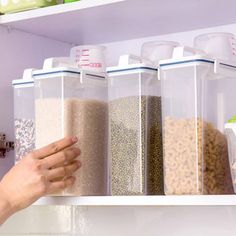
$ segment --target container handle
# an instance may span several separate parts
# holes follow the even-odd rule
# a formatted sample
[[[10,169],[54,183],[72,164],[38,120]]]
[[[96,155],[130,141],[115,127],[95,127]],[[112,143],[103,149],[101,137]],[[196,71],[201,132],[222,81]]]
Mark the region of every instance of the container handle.
[[[57,57],[55,58],[49,58],[45,59],[43,67],[43,69],[47,69],[59,67],[68,67],[77,68],[77,67],[72,61],[70,58],[71,57]]]
[[[31,75],[33,75],[33,71],[38,69],[34,68],[28,68],[30,69],[25,69],[23,73],[23,79],[26,80],[32,80],[33,76]]]
[[[175,59],[180,58],[191,55],[206,55],[206,53],[204,51],[200,50],[187,46],[178,46],[173,49],[172,59],[173,58]]]
[[[117,65],[122,66],[127,66],[127,65],[140,63],[142,62],[141,57],[135,56],[137,55],[130,54],[127,54],[120,56],[119,60],[119,64]]]

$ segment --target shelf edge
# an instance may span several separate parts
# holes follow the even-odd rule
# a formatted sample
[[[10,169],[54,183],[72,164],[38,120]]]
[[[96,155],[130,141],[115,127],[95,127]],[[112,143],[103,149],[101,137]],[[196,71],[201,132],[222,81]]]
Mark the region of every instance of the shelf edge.
[[[77,11],[90,8],[95,7],[103,6],[112,4],[127,1],[125,0],[87,0],[85,1],[81,0],[83,1],[74,2],[66,4],[61,4],[42,8],[34,9],[26,11],[19,12],[17,13],[7,14],[0,16],[0,24],[6,24],[10,23],[19,22],[25,20],[33,19],[41,17],[49,16],[57,14],[61,14],[69,12]]]
[[[217,195],[199,196],[192,196],[115,196],[93,197],[44,197],[40,199],[32,205],[38,206],[41,205],[65,205],[88,206],[236,206],[236,195]]]

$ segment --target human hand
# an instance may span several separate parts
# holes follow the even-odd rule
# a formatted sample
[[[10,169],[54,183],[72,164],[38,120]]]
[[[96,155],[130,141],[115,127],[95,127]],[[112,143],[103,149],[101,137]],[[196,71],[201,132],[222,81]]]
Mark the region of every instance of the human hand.
[[[75,137],[68,137],[42,148],[34,151],[26,156],[11,169],[3,178],[0,183],[0,200],[4,200],[11,209],[12,214],[13,213],[30,205],[39,198],[47,194],[52,194],[62,190],[72,185],[75,181],[75,177],[72,176],[75,171],[81,166],[81,163],[74,159],[80,155],[80,150],[72,146],[79,140]]]

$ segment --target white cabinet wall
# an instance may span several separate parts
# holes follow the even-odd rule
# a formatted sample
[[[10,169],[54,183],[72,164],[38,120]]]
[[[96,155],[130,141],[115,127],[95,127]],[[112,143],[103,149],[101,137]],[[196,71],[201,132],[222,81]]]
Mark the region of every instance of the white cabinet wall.
[[[17,214],[13,217],[4,225],[0,228],[1,236],[20,236],[24,235],[39,236],[108,236],[151,236],[155,235],[176,236],[235,236],[236,232],[235,226],[236,212],[236,207],[223,207],[219,206],[213,207],[208,206],[202,207],[193,206],[193,207],[176,206],[160,207],[136,207],[132,206],[106,207],[94,207],[78,206],[74,207],[66,206],[34,206]]]
[[[204,25],[204,20],[193,20],[193,25],[186,21],[186,27],[177,25],[173,18],[169,28],[157,30],[152,26],[146,31],[138,28],[145,27],[146,22],[137,21],[142,25],[124,30],[123,35],[119,35],[122,31],[122,26],[117,26],[117,23],[125,24],[125,20],[133,21],[132,10],[129,9],[131,15],[125,12],[125,7],[116,8],[111,12],[113,1],[106,0],[102,3],[108,2],[112,3],[108,10],[106,8],[99,10],[99,16],[95,16],[97,7],[80,12],[75,12],[70,16],[65,14],[65,25],[61,25],[64,18],[56,24],[60,16],[55,15],[55,19],[46,15],[50,14],[51,8],[46,13],[41,9],[35,13],[38,17],[33,18],[34,13],[29,13],[26,20],[8,24],[4,24],[4,17],[0,29],[0,132],[5,132],[10,140],[14,140],[13,123],[13,95],[11,85],[11,80],[21,78],[24,68],[41,68],[45,57],[65,56],[69,54],[69,50],[73,43],[102,43],[108,47],[107,61],[109,66],[117,64],[119,56],[126,53],[139,54],[141,45],[144,41],[159,40],[172,40],[191,46],[194,36],[204,32],[226,31],[236,34],[236,23],[229,15],[233,13],[231,7],[228,8],[228,14],[222,11],[225,17],[208,15],[211,19]],[[227,236],[236,235],[236,204],[222,206],[218,203],[213,206],[190,206],[178,206],[172,201],[169,206],[159,206],[157,201],[156,206],[121,206],[98,206],[71,206],[67,205],[33,206],[13,216],[5,225],[0,228],[0,235],[45,235],[64,235],[71,236],[80,235],[85,236],[132,235],[139,236],[143,235],[198,236],[218,236],[222,235]],[[5,159],[0,159],[0,178],[13,164],[14,155],[12,151]],[[41,24],[45,24],[52,18],[57,29],[53,38],[53,23],[47,30],[44,26],[37,28],[42,17]],[[74,28],[68,24],[70,19],[71,23],[78,24],[78,31],[74,38],[65,36],[63,41],[63,36],[69,32],[73,32]],[[153,12],[158,10],[158,4],[151,0],[145,2],[153,5]],[[106,27],[111,31],[112,23],[106,22],[114,17],[114,32],[106,32]],[[75,22],[78,13],[80,19],[87,26],[80,30],[81,22]],[[202,28],[216,25],[221,23],[212,24],[215,18],[222,22],[221,26],[206,28]],[[93,15],[97,21],[98,26],[91,24]],[[150,15],[150,25],[155,23],[152,15]],[[171,1],[167,1],[166,7],[172,7]],[[119,11],[124,12],[124,20],[121,15],[117,15]],[[174,6],[182,2],[180,1],[172,1]],[[217,8],[226,7],[227,1]],[[203,2],[191,0],[188,4],[196,2]],[[205,1],[209,5],[215,1]],[[24,14],[19,13],[19,17],[24,18]],[[161,22],[157,22],[157,27],[161,27]],[[110,12],[110,16],[102,15]],[[188,1],[182,1],[183,6]],[[164,21],[163,26],[169,26]],[[172,33],[182,30],[185,32]],[[101,4],[101,0],[94,1]],[[10,22],[10,15],[6,19]],[[190,32],[186,29],[195,29]],[[138,32],[132,35],[133,30]],[[228,0],[228,4],[234,2]],[[140,14],[143,18],[148,17]],[[13,29],[19,27],[21,30]],[[198,13],[203,16],[203,12]],[[63,32],[66,28],[68,32]],[[178,10],[183,9],[179,6]],[[89,5],[92,2],[88,0]],[[168,32],[172,34],[163,34]]]

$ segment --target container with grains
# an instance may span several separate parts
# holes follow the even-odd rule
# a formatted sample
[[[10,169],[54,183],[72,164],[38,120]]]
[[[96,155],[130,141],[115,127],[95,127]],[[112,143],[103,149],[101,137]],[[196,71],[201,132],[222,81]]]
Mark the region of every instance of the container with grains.
[[[35,93],[36,97],[35,102],[36,143],[36,147],[39,148],[65,136],[69,135],[73,135],[77,136],[79,140],[76,145],[81,149],[81,155],[78,157],[82,164],[80,170],[75,173],[76,181],[74,185],[58,195],[94,196],[103,195],[107,195],[108,191],[107,168],[107,151],[108,129],[108,114],[107,91],[107,83],[104,75],[91,73],[71,68],[45,68],[40,71],[35,71],[34,75],[35,81]]]
[[[228,65],[223,66],[211,59],[198,56],[183,56],[178,59],[174,59],[166,60],[161,62],[162,105],[163,129],[164,176],[165,190],[166,195],[199,194],[229,194],[233,192],[228,159],[227,141],[223,131],[225,122],[234,110],[234,106],[231,100],[235,95],[230,87],[236,85],[236,80],[230,79],[228,75],[236,77],[236,70],[230,69]],[[214,69],[222,70],[220,74]]]
[[[164,193],[163,176],[162,141],[161,107],[160,86],[160,82],[157,77],[157,69],[153,67],[142,64],[133,64],[110,68],[108,69],[109,81],[109,142],[111,195],[139,195],[154,194],[158,195]]]
[[[14,92],[14,120],[15,142],[15,164],[19,161],[30,152],[34,150],[35,146],[35,125],[34,94],[34,84],[33,80],[31,76],[33,69],[27,69],[24,73],[23,79],[15,80],[12,81],[13,88]]]

